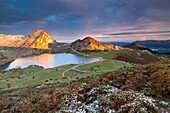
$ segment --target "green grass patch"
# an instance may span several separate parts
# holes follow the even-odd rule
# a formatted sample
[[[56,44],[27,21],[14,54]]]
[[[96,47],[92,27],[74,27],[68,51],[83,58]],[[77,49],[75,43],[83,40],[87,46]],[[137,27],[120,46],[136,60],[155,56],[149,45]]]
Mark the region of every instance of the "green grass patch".
[[[131,66],[130,64],[125,63],[115,60],[104,60],[100,62],[97,62],[89,64],[84,65],[78,68],[79,70],[88,71],[95,71],[110,70],[119,69],[119,68]]]
[[[66,73],[65,74],[66,77],[70,77],[72,79],[76,80],[87,77],[88,76],[96,76],[102,74],[102,72],[98,73],[100,72],[93,72],[87,73],[83,73],[72,70]]]
[[[0,50],[0,54],[4,55],[2,56],[11,57],[17,56],[19,55],[15,52],[10,51]]]
[[[68,79],[67,78],[63,79],[62,74],[66,69],[70,68],[75,65],[64,65],[66,66],[55,67],[57,68],[45,69],[41,68],[43,67],[35,66],[31,66],[27,68],[14,70],[8,71],[4,73],[0,73],[0,88],[4,90],[10,89],[21,88],[25,87],[32,86],[40,84],[51,83],[64,82],[68,82],[72,81]]]
[[[117,51],[113,50],[110,52],[98,51],[94,52],[96,51],[92,52],[88,52],[86,53],[92,56],[101,57],[105,59],[115,59],[119,54],[123,54],[127,51],[123,50],[121,50]]]
[[[47,69],[45,69],[39,66],[32,66],[22,69],[17,69],[8,71],[4,73],[0,73],[0,89],[5,90],[20,88],[28,87],[31,86],[35,86],[40,84],[51,83],[66,82],[70,82],[71,80],[66,77],[67,78],[63,78],[62,73],[66,70],[76,65],[67,65],[53,68]],[[78,79],[89,76],[93,76],[99,74],[103,74],[93,71],[95,70],[99,71],[100,70],[111,70],[121,68],[125,66],[131,66],[128,64],[124,63],[114,60],[104,60],[104,61],[87,64],[78,68],[78,69],[82,70],[91,71],[93,72],[87,73],[83,73],[77,72],[73,70],[67,72],[65,75],[73,79]]]

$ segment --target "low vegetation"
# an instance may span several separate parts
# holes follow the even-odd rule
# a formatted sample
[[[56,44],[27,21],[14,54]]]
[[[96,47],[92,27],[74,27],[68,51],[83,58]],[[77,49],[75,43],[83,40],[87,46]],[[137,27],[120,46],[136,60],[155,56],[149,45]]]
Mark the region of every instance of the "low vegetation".
[[[60,83],[53,83],[38,85],[32,87],[28,87],[23,89],[4,91],[1,95],[0,100],[0,108],[1,112],[63,112],[77,112],[75,111],[84,112],[145,112],[150,112],[154,113],[161,112],[169,112],[170,105],[166,103],[166,106],[163,106],[159,103],[164,103],[161,101],[170,102],[170,91],[169,87],[170,81],[170,65],[169,67],[170,61],[168,60],[164,60],[162,61],[153,63],[145,65],[141,65],[134,67],[123,68],[119,70],[95,76],[88,76],[84,78],[80,78],[79,80],[74,80],[70,82]]]
[[[129,112],[150,112],[154,113],[161,112],[170,112],[170,104],[169,106],[170,98],[170,86],[169,88],[170,80],[170,60],[165,60],[159,61],[160,59],[149,53],[145,51],[139,51],[122,50],[118,51],[106,51],[84,52],[90,56],[102,57],[102,58],[106,59],[100,62],[96,62],[91,64],[86,64],[77,68],[77,70],[71,70],[65,73],[65,77],[61,74],[75,65],[72,64],[49,69],[45,69],[39,66],[31,66],[27,68],[21,69],[15,69],[8,71],[0,73],[0,112],[5,113],[9,113],[26,112],[24,113],[37,112],[41,113],[48,112],[85,112],[118,112],[122,113]],[[59,49],[52,52],[61,52],[66,50],[71,53],[71,51],[66,44]],[[137,64],[147,64],[145,65],[138,65],[134,67],[128,63]],[[106,70],[113,71],[107,73],[102,70]],[[125,62],[125,63],[115,60],[116,59],[121,60]],[[2,59],[6,53],[4,54],[0,56]],[[12,54],[11,56],[16,56]]]
[[[17,54],[13,52],[3,51],[5,50],[0,50],[0,66],[2,66],[12,61],[13,59],[14,61],[14,59],[17,55]]]
[[[66,79],[63,79],[62,74],[66,69],[70,68],[75,65],[66,65],[68,66],[63,66],[55,68],[49,69],[44,69],[43,67],[35,66],[31,66],[27,68],[21,69],[15,69],[5,72],[0,73],[0,83],[1,81],[0,88],[1,90],[5,90],[21,88],[33,86],[40,84],[51,83],[63,82],[67,82],[70,80]]]
[[[76,65],[64,65],[66,66],[62,66],[54,68],[48,69],[44,69],[43,67],[37,66],[31,66],[27,68],[21,69],[14,69],[9,71],[3,72],[0,73],[0,83],[1,81],[0,88],[2,90],[6,90],[19,88],[28,87],[40,84],[51,83],[65,82],[69,82],[73,79],[79,79],[84,77],[89,76],[100,74],[99,72],[85,73],[83,73],[75,71],[72,70],[66,73],[65,74],[66,77],[63,77],[62,74],[64,71]],[[97,70],[101,70],[101,71],[106,69],[107,70],[112,69],[110,70],[121,68],[127,66],[131,66],[127,64],[117,61],[114,60],[114,61],[109,62],[109,65],[107,65],[108,61],[97,62],[93,64],[84,65],[80,68],[86,69],[86,67],[95,68],[96,68],[95,66],[101,67],[101,68]],[[72,78],[70,79],[66,78],[68,77]],[[87,66],[90,65],[92,66]]]
[[[169,63],[170,65],[170,60],[163,60],[163,61],[152,63],[147,65],[137,66],[132,68],[128,68],[113,72],[102,75],[101,78],[105,78],[115,86],[121,89],[126,89],[124,90],[132,89],[141,92],[145,93],[147,95],[155,96],[155,97],[167,100],[168,101],[170,101],[170,96],[169,98],[170,92],[170,80],[170,68]]]
[[[115,60],[104,60],[100,62],[97,62],[89,64],[84,65],[79,67],[78,69],[85,71],[95,71],[93,72],[97,71],[101,71],[104,70],[102,71],[109,70],[107,71],[111,70],[109,71],[116,69],[122,68],[123,67],[127,67],[132,66],[130,64],[122,62]]]
[[[85,53],[90,55],[93,56],[99,56],[106,59],[114,59],[123,61],[135,64],[148,64],[154,62],[161,60],[160,59],[152,54],[146,51],[136,50],[121,50],[117,51],[111,50],[113,51],[104,52],[106,51],[101,51],[85,52]]]
[[[39,55],[43,53],[49,53],[52,51],[46,50],[33,49],[27,48],[20,48],[6,47],[0,47],[0,68],[5,65],[11,62],[17,58],[22,57],[32,56],[35,55]]]

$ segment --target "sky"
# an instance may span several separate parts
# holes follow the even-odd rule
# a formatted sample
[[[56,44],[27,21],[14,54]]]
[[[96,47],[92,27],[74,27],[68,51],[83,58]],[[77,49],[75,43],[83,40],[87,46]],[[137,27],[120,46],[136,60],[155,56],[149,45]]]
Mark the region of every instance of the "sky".
[[[58,41],[70,42],[71,41],[89,36],[93,37],[100,41],[123,41],[121,42],[129,41],[127,42],[138,40],[165,40],[170,39],[170,0],[0,0],[0,34],[23,35],[31,34],[37,30],[44,30],[50,34]]]

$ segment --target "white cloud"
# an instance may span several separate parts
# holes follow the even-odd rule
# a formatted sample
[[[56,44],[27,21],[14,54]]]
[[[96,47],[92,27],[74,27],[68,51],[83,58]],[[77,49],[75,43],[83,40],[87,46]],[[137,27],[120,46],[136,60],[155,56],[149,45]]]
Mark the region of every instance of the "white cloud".
[[[55,22],[56,20],[56,16],[55,15],[51,15],[46,18],[44,19],[50,22]]]

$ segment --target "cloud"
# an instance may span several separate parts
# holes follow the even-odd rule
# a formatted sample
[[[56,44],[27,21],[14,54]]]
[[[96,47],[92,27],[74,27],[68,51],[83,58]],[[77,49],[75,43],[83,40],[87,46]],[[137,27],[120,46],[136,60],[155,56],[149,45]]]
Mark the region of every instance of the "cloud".
[[[4,25],[0,25],[0,29],[5,29],[14,28],[14,26]]]
[[[38,21],[34,22],[42,25],[47,25],[49,23],[46,21]]]
[[[10,34],[19,33],[25,33],[29,34],[35,30],[40,28],[45,30],[51,34],[53,34],[57,37],[68,40],[81,37],[81,36],[90,35],[95,36],[104,34],[108,34],[113,32],[118,33],[122,32],[128,35],[130,31],[136,32],[140,32],[144,31],[148,32],[155,31],[166,31],[170,30],[170,0],[109,0],[106,1],[102,0],[19,0],[21,1],[15,0],[0,0],[0,25],[15,26],[15,28],[6,30],[1,29],[1,33],[6,33]]]
[[[118,33],[106,34],[103,35],[134,35],[139,34],[137,35],[148,34],[157,34],[166,33],[170,33],[170,31],[152,31],[148,32],[122,32]]]
[[[44,19],[50,22],[55,22],[56,20],[56,16],[55,15],[51,15],[46,18]]]

